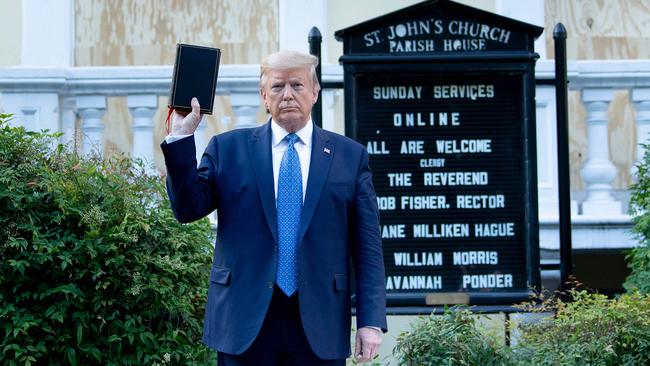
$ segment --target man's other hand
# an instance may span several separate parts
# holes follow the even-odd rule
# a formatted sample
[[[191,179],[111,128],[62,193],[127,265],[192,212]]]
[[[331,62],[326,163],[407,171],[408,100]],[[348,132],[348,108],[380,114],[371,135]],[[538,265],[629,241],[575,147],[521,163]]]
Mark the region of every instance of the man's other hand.
[[[190,135],[194,133],[201,121],[202,117],[200,113],[200,106],[199,102],[197,98],[193,97],[191,103],[192,110],[190,113],[174,110],[171,116],[172,126],[171,135]]]
[[[382,342],[382,336],[379,330],[369,327],[361,327],[356,333],[355,351],[354,354],[359,363],[364,363],[374,358],[377,353]]]

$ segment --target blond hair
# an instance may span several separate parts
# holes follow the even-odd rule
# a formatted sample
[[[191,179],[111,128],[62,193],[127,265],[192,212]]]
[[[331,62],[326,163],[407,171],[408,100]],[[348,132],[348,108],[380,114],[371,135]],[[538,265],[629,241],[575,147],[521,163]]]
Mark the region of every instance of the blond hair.
[[[305,69],[309,69],[312,76],[313,84],[317,91],[320,90],[320,85],[316,73],[316,68],[318,65],[318,60],[315,56],[294,51],[280,51],[267,55],[263,60],[260,66],[260,88],[264,87],[267,80],[266,75],[269,71],[276,70]]]

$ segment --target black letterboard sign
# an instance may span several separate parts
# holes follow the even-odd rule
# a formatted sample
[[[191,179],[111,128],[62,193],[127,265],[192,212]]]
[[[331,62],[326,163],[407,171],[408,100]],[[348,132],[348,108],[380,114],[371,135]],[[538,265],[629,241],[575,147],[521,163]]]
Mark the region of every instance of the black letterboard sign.
[[[345,53],[341,58],[345,73],[346,133],[367,147],[381,218],[381,231],[386,271],[385,283],[390,305],[426,305],[455,302],[479,304],[504,304],[523,299],[539,284],[539,259],[535,153],[534,63],[537,56],[533,51],[534,38],[542,32],[540,28],[448,1],[432,1],[419,4],[337,32],[337,38],[343,41]]]

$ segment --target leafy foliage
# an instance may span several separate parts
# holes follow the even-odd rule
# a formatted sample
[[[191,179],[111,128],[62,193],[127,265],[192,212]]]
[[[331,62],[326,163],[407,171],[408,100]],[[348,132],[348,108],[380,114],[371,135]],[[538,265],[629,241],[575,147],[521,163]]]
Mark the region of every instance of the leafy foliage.
[[[624,365],[650,365],[650,296],[638,293],[625,294],[615,299],[583,290],[574,290],[569,292],[572,301],[565,302],[554,296],[541,296],[520,306],[523,312],[539,312],[555,314],[537,322],[517,324],[520,335],[515,346],[511,348],[498,343],[494,336],[479,330],[475,324],[477,317],[468,310],[446,310],[443,315],[430,315],[413,324],[411,331],[400,334],[394,353],[400,365],[411,366],[442,365],[463,365],[536,366],[541,365],[556,366],[573,366],[592,365],[605,366]]]
[[[412,330],[401,334],[397,339],[397,345],[394,350],[394,354],[398,360],[399,365],[410,366],[422,366],[481,365],[486,366],[507,364],[509,355],[507,348],[497,342],[495,337],[480,331],[476,325],[476,316],[466,309],[460,310],[446,309],[443,315],[432,315],[422,318],[412,326]]]
[[[650,365],[650,297],[637,293],[625,294],[616,299],[609,299],[603,295],[590,293],[585,290],[570,291],[572,302],[563,302],[555,298],[548,298],[540,305],[532,303],[524,306],[525,311],[550,311],[555,313],[555,317],[536,323],[521,325],[523,334],[514,351],[518,365],[613,365]]]
[[[216,356],[201,344],[203,312],[212,249],[210,225],[207,219],[186,225],[179,224],[173,217],[161,178],[146,175],[142,166],[125,157],[101,158],[81,158],[56,143],[56,135],[26,131],[22,128],[7,125],[8,114],[0,116],[0,364],[17,365],[103,364],[112,365],[169,364],[213,364]]]
[[[637,182],[631,188],[630,210],[635,224],[634,229],[641,243],[640,246],[631,250],[627,257],[631,273],[624,284],[624,287],[628,290],[637,290],[643,293],[650,294],[650,193],[650,145],[644,145],[644,154],[643,158],[637,165]]]

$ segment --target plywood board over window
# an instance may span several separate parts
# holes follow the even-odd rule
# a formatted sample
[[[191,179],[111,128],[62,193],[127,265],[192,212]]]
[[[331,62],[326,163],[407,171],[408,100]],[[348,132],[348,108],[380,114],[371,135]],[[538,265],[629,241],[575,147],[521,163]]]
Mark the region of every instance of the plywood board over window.
[[[87,0],[76,0],[75,5],[75,43],[74,54],[75,66],[126,66],[173,65],[177,42],[220,47],[222,51],[222,64],[258,64],[265,55],[278,50],[278,2],[265,0],[107,0],[103,1]],[[132,144],[130,133],[131,119],[124,98],[111,98],[105,118],[105,152],[130,152]],[[215,114],[203,120],[208,125],[206,132],[218,132],[229,127],[227,122],[235,120],[229,101],[217,96]],[[161,98],[160,108],[155,118],[156,138],[161,138],[167,98]],[[161,153],[156,148],[156,160],[158,167],[162,169]]]
[[[546,0],[545,7],[546,30],[552,30],[556,23],[561,22],[566,26],[568,34],[567,43],[568,59],[592,60],[605,59],[650,59],[650,32],[650,0],[618,0],[614,1],[606,0]],[[554,58],[552,31],[546,33],[547,47],[549,58]]]
[[[277,37],[278,6],[277,2],[262,0],[195,0],[191,1],[179,0],[108,0],[104,1],[84,0],[77,0],[75,4],[75,66],[169,65],[174,61],[175,44],[179,42],[218,46],[223,51],[222,62],[226,64],[237,64],[258,63],[263,56],[276,50],[278,46]]]

